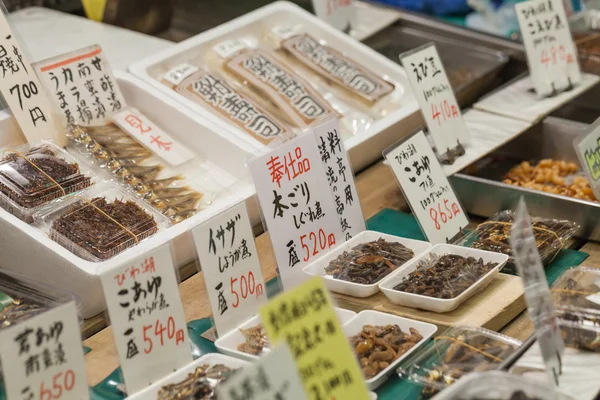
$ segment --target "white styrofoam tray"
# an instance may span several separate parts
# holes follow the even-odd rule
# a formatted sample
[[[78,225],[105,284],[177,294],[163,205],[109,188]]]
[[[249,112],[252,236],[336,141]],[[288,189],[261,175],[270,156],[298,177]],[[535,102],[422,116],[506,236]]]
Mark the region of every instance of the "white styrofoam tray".
[[[415,328],[424,337],[405,353],[397,359],[390,363],[390,365],[374,377],[366,380],[367,386],[370,390],[374,390],[384,383],[393,372],[395,367],[402,361],[415,351],[436,333],[437,329],[436,325],[401,317],[386,313],[370,310],[363,310],[343,326],[345,334],[349,338],[360,333],[364,325],[379,326],[394,325],[398,325],[405,333],[409,334],[409,328]]]
[[[130,395],[125,399],[130,400],[153,400],[157,399],[158,394],[161,388],[166,385],[180,382],[186,379],[187,375],[194,372],[196,368],[206,364],[210,366],[221,364],[232,369],[240,369],[250,364],[248,362],[229,356],[217,353],[209,353],[202,356],[196,360],[166,376],[144,389]]]
[[[334,278],[325,274],[325,269],[329,263],[345,252],[360,244],[378,240],[380,237],[389,242],[398,242],[412,250],[415,254],[414,259],[431,248],[431,244],[427,242],[390,235],[374,231],[364,231],[309,264],[303,268],[303,272],[310,276],[321,276],[324,280],[327,287],[331,291],[357,297],[368,297],[375,294],[379,291],[378,282],[371,284],[360,284]]]
[[[198,116],[182,111],[180,105],[128,74],[116,72],[116,78],[128,104],[139,109],[175,139],[182,142],[202,159],[206,170],[214,173],[227,189],[223,190],[210,206],[189,219],[161,231],[131,248],[104,262],[96,263],[83,260],[50,239],[40,230],[21,221],[4,210],[0,208],[0,268],[16,271],[26,277],[47,282],[70,291],[82,300],[82,317],[89,318],[103,311],[105,307],[99,276],[103,271],[130,262],[134,259],[163,244],[171,242],[175,266],[180,267],[196,259],[190,229],[240,201],[246,201],[251,218],[255,223],[260,221],[256,203],[252,198],[253,188],[243,161],[252,154],[252,149],[244,143],[239,142],[234,136]],[[0,149],[14,148],[16,144],[23,142],[19,128],[9,113],[3,111],[0,115]]]
[[[381,54],[332,27],[296,5],[288,2],[280,1],[256,10],[177,44],[131,65],[129,70],[134,74],[196,113],[219,124],[226,130],[257,149],[264,147],[261,143],[231,123],[215,115],[197,103],[181,95],[160,82],[155,77],[193,57],[198,57],[223,40],[237,38],[244,35],[264,35],[267,29],[276,25],[287,26],[301,25],[301,32],[308,32],[339,51],[360,62],[377,74],[400,84],[404,91],[400,107],[385,117],[374,122],[369,129],[345,140],[353,169],[357,171],[381,158],[381,152],[395,142],[413,131],[422,122],[417,102],[413,94],[404,69]]]
[[[486,287],[507,262],[509,257],[505,254],[446,244],[437,244],[428,251],[420,256],[415,258],[399,268],[383,280],[379,285],[379,287],[386,297],[392,302],[399,305],[441,313],[448,312],[453,310],[480,290]],[[473,257],[477,259],[483,259],[484,264],[490,262],[498,264],[458,296],[451,299],[443,299],[404,292],[392,289],[398,284],[401,283],[404,278],[417,269],[419,262],[423,259],[429,257],[430,254],[435,254],[439,256],[446,254],[453,254],[465,257]]]
[[[257,356],[242,352],[237,349],[238,345],[245,342],[245,337],[239,329],[247,329],[259,325],[261,322],[259,315],[255,315],[247,320],[237,328],[230,331],[217,339],[214,344],[218,351],[224,354],[246,360],[251,361],[259,359],[259,356]],[[350,310],[334,307],[334,309],[341,325],[344,325],[358,314]],[[270,351],[267,347],[262,353],[266,353]]]

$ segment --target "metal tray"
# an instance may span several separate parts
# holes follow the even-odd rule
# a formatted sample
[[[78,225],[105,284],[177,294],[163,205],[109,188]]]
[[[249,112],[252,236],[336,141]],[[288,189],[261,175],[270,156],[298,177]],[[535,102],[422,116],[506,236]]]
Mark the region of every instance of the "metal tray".
[[[363,42],[370,47],[384,55],[398,64],[400,54],[431,42],[435,43],[460,106],[470,105],[480,96],[502,82],[498,75],[502,69],[509,61],[509,57],[503,52],[480,46],[466,44],[456,39],[446,37],[417,28],[403,26],[396,24],[384,29]]]
[[[576,236],[593,240],[600,240],[600,225],[596,224],[600,217],[600,203],[576,199],[501,183],[502,176],[513,166],[525,160],[535,161],[545,158],[551,158],[579,163],[573,144],[574,140],[588,125],[552,117],[548,117],[534,126],[512,141],[450,178],[451,182],[465,209],[470,213],[484,217],[490,217],[500,211],[515,208],[519,199],[523,196],[532,215],[550,218],[566,219],[582,225]]]

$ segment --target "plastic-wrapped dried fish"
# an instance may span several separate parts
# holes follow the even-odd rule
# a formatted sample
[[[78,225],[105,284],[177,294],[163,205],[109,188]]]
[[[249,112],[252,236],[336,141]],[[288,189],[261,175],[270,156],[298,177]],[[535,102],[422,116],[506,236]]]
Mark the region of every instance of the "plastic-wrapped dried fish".
[[[192,373],[191,373],[182,381],[174,384],[170,384],[162,387],[158,393],[157,400],[207,400],[216,399],[215,388],[218,384],[222,382],[232,375],[235,371],[221,364],[210,366],[207,364],[199,367]]]

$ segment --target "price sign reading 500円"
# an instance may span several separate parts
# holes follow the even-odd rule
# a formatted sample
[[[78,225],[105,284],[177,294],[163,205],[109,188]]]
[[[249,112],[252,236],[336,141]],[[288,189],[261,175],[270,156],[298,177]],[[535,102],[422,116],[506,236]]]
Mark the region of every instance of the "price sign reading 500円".
[[[516,12],[526,51],[532,81],[539,96],[548,96],[577,84],[581,81],[581,73],[577,58],[577,53],[572,38],[567,17],[561,0],[531,0],[514,5]]]
[[[423,132],[419,131],[418,133],[401,143],[385,151],[384,155],[391,167],[412,210],[428,240],[433,243],[445,243],[458,234],[469,222],[449,182],[433,152]]]

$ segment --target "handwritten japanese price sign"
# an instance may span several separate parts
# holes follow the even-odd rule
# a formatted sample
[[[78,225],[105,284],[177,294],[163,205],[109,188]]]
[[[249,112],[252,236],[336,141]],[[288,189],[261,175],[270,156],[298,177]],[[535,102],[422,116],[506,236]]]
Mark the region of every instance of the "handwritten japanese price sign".
[[[185,319],[177,284],[175,270],[168,245],[164,245],[126,264],[107,271],[101,275],[101,279],[123,375],[128,392],[132,393],[147,386],[156,380],[192,361]]]
[[[588,128],[586,133],[578,137],[574,142],[576,152],[588,178],[592,190],[596,198],[600,198],[600,117]]]
[[[428,44],[401,55],[400,59],[407,73],[413,91],[419,103],[420,108],[439,155],[447,154],[451,150],[469,143],[469,135],[459,106],[436,48],[434,44]]]
[[[296,285],[305,279],[302,269],[308,263],[335,246],[343,237],[333,200],[330,191],[322,189],[328,187],[325,169],[320,156],[314,132],[310,131],[305,134],[295,138],[264,155],[259,156],[249,161],[249,168],[255,184],[258,198],[270,235],[284,287],[288,289]]]
[[[525,296],[530,316],[534,324],[536,337],[539,343],[546,366],[546,370],[550,376],[551,381],[558,385],[562,370],[561,357],[564,351],[564,343],[558,327],[554,308],[542,262],[538,250],[529,215],[524,200],[522,198],[516,210],[514,222],[511,228],[511,235],[510,240],[518,273],[522,279],[525,290]]]
[[[147,148],[166,162],[173,166],[178,166],[190,160],[195,157],[194,153],[172,138],[151,121],[147,117],[137,110],[131,108],[117,113],[111,116],[112,121],[122,129],[131,135]]]
[[[254,238],[245,203],[242,202],[197,227],[193,231],[194,240],[203,271],[216,328],[219,334],[223,334],[235,328],[250,316],[255,315],[267,299],[265,286]]]
[[[88,126],[93,125],[104,125],[110,115],[125,108],[126,104],[114,77],[108,62],[100,46],[95,45],[69,53],[61,55],[35,63],[36,70],[43,81],[56,106],[62,114],[63,122],[68,125],[75,124]]]
[[[288,346],[284,343],[277,346],[255,363],[245,368],[228,379],[217,387],[217,398],[225,400],[305,400],[306,396],[291,353]]]
[[[419,132],[403,142],[385,151],[384,156],[389,163],[411,208],[428,240],[433,243],[446,243],[460,232],[461,228],[465,228],[469,221],[437,159],[427,140],[423,131]]]
[[[353,13],[352,0],[312,0],[313,8],[317,17],[340,30],[345,30],[349,29]]]
[[[338,119],[332,118],[313,128],[316,136],[320,156],[326,170],[326,174],[330,189],[333,196],[337,214],[344,238],[347,241],[357,234],[365,230],[366,227],[357,192],[353,174],[349,163],[348,156],[341,137]]]
[[[0,90],[25,136],[28,142],[35,143],[44,140],[53,140],[61,145],[66,144],[66,138],[59,123],[54,118],[52,106],[44,89],[11,29],[5,15],[1,12],[0,21],[0,71],[2,75],[0,82]]]
[[[8,400],[28,400],[89,399],[89,390],[86,378],[85,364],[78,318],[75,303],[71,302],[45,312],[4,330],[0,334],[0,360],[2,364],[3,379]]]
[[[289,347],[295,360],[297,369],[302,380],[308,399],[341,399],[368,400],[369,396],[363,376],[333,308],[331,299],[322,278],[314,277],[292,291],[279,295],[262,308],[260,315],[270,342],[276,344],[285,341]]]
[[[518,20],[526,51],[531,78],[534,84],[538,96],[549,96],[566,89],[581,82],[581,74],[576,52],[562,0],[530,0],[515,5]]]

